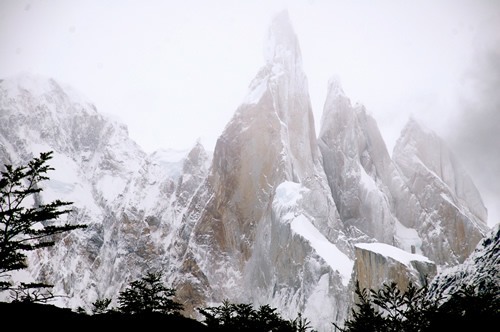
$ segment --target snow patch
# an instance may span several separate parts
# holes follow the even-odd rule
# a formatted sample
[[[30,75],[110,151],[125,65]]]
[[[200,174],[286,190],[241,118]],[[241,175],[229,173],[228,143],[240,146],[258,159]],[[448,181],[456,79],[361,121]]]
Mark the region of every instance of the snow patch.
[[[343,253],[321,233],[319,231],[302,213],[294,219],[291,224],[291,229],[297,234],[301,236],[309,242],[311,246],[316,252],[333,270],[338,271],[341,277],[343,285],[347,286],[351,277],[351,275],[354,263],[348,256]]]
[[[326,331],[330,330],[331,323],[329,315],[327,314],[335,311],[334,303],[329,295],[330,286],[331,287],[328,274],[323,274],[307,299],[304,316],[310,318],[312,323],[315,328]]]
[[[360,167],[360,182],[368,192],[374,191],[378,191],[378,188],[373,178],[368,175],[363,167],[360,164],[359,169]]]
[[[374,252],[393,259],[399,261],[405,265],[410,267],[412,261],[420,261],[429,263],[433,263],[428,258],[422,255],[416,254],[412,254],[405,251],[396,247],[387,244],[381,243],[359,243],[354,245],[361,249],[362,249]]]
[[[154,152],[148,158],[152,164],[159,167],[160,174],[157,174],[157,176],[162,177],[166,177],[171,178],[177,180],[181,176],[184,162],[189,152],[189,150],[162,149]]]
[[[418,233],[415,229],[406,227],[397,220],[395,222],[395,231],[396,229],[395,235],[396,239],[404,250],[411,253],[412,247],[414,247],[417,254],[422,254],[421,248],[422,244],[422,240]]]
[[[119,195],[124,193],[126,185],[126,180],[121,178],[106,174],[98,181],[97,186],[100,189],[104,199],[105,199],[109,202],[111,202],[119,196]]]
[[[274,198],[273,203],[281,207],[289,208],[297,205],[297,203],[302,197],[305,192],[310,191],[299,183],[289,181],[285,181],[279,185],[276,189]]]

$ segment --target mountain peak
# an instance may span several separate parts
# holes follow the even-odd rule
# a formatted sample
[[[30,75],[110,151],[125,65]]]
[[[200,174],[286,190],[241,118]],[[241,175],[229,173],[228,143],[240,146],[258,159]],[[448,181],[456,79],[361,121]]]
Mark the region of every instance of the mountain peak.
[[[301,64],[301,53],[297,37],[291,23],[289,15],[287,10],[283,10],[275,15],[270,25],[264,51],[265,59],[267,63],[280,62],[284,61],[286,59],[290,59],[297,64]]]
[[[340,78],[337,76],[331,76],[328,82],[328,94],[331,94],[337,96],[345,96],[345,94],[343,90]]]

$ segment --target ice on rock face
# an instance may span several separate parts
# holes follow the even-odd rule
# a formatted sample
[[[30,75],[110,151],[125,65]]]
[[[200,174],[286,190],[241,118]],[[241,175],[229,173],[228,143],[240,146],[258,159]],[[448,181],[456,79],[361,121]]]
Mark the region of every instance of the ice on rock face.
[[[190,267],[189,276],[201,275],[210,283],[210,288],[198,287],[196,296],[205,299],[209,293],[217,294],[218,300],[251,301],[255,303],[279,303],[291,317],[309,306],[299,299],[310,297],[314,287],[328,280],[333,283],[329,291],[324,297],[337,304],[335,313],[323,313],[315,318],[318,322],[336,314],[343,318],[346,307],[345,291],[333,297],[332,292],[345,288],[342,276],[325,262],[315,248],[316,242],[293,231],[290,224],[296,215],[306,215],[311,227],[324,237],[324,241],[338,247],[343,256],[353,254],[348,244],[339,240],[343,233],[320,161],[306,78],[301,68],[300,50],[287,14],[277,15],[270,28],[267,61],[252,82],[249,96],[239,108],[217,141],[212,164],[206,183],[194,196],[193,201],[208,200],[202,211],[187,209],[186,218],[194,221],[191,239],[185,251],[201,254],[186,256],[181,265]],[[218,272],[225,269],[233,272],[230,281]],[[202,256],[200,248],[209,255]],[[312,267],[304,270],[304,265]]]
[[[486,220],[486,211],[480,195],[470,178],[441,139],[431,131],[423,128],[413,119],[409,120],[394,148],[393,157],[395,163],[409,189],[417,198],[422,211],[413,223],[422,238],[422,252],[439,264],[453,265],[464,261],[487,231]]]
[[[308,241],[315,251],[332,269],[340,274],[343,285],[347,287],[351,277],[353,262],[347,255],[342,252],[333,244],[310,222],[308,218],[303,215],[299,215],[292,220],[291,227],[296,234],[298,234]]]
[[[163,264],[167,239],[177,225],[174,220],[182,208],[175,208],[176,197],[192,194],[206,176],[208,167],[201,146],[197,146],[197,153],[172,160],[172,153],[159,152],[149,157],[130,139],[125,126],[98,113],[94,106],[76,92],[66,88],[51,79],[24,75],[4,80],[0,83],[0,160],[15,164],[24,163],[41,152],[54,151],[54,157],[49,164],[56,169],[48,174],[50,180],[43,184],[42,202],[61,199],[75,202],[67,221],[89,224],[87,229],[72,232],[65,237],[64,242],[52,248],[35,252],[31,255],[30,272],[35,279],[57,285],[54,292],[69,296],[60,298],[59,305],[86,306],[98,298],[107,297],[113,298],[129,279],[140,275],[147,269]],[[183,170],[183,161],[189,157],[192,163]],[[182,173],[184,181],[178,185]]]
[[[323,164],[331,191],[342,220],[345,224],[358,230],[380,241],[392,244],[395,219],[391,210],[392,197],[389,189],[391,161],[374,119],[370,117],[362,106],[353,107],[348,97],[346,97],[337,79],[331,79],[322,117],[322,122],[319,140],[319,145],[323,158]]]
[[[480,195],[472,180],[466,171],[446,145],[435,133],[419,125],[416,120],[411,119],[403,131],[400,139],[395,147],[394,153],[397,157],[396,162],[407,178],[419,171],[418,168],[430,174],[434,175],[437,179],[441,180],[453,196],[460,200],[461,205],[466,205],[467,209],[478,219],[485,222],[487,218],[487,211]],[[412,169],[413,166],[417,166],[417,169]],[[411,152],[411,158],[404,158],[410,156]]]

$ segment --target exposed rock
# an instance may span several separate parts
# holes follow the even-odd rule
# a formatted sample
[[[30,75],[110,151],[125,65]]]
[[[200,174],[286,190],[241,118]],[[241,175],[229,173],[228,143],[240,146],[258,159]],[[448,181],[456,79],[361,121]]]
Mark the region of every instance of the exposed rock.
[[[399,289],[403,291],[406,290],[410,282],[417,286],[423,286],[428,284],[437,273],[437,268],[435,264],[423,256],[415,254],[411,254],[400,249],[381,243],[361,243],[356,245],[355,252],[356,258],[354,267],[355,273],[354,279],[358,281],[361,289],[365,288],[376,290],[380,289],[384,283],[396,282]]]
[[[410,120],[403,132],[394,149],[393,158],[411,192],[416,196],[422,209],[422,213],[413,223],[422,239],[422,252],[438,264],[454,265],[463,262],[470,254],[489,229],[486,224],[487,213],[479,193],[470,178],[440,138],[432,132],[424,130],[414,120]]]

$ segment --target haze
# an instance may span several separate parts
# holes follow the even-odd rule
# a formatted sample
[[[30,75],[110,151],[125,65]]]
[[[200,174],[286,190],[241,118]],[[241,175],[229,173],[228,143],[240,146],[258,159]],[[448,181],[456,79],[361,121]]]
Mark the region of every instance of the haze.
[[[363,103],[376,119],[390,151],[410,115],[445,138],[468,169],[483,195],[490,214],[489,225],[496,224],[500,219],[498,204],[500,200],[500,98],[500,2],[496,1],[289,1],[82,1],[32,1],[0,0],[0,78],[26,72],[52,77],[75,88],[95,103],[99,111],[117,117],[128,126],[131,137],[149,152],[162,148],[189,149],[199,138],[207,149],[213,149],[217,138],[245,96],[249,83],[263,64],[263,46],[269,21],[278,10],[287,9],[299,39],[318,132],[329,77],[337,75],[351,101]]]

